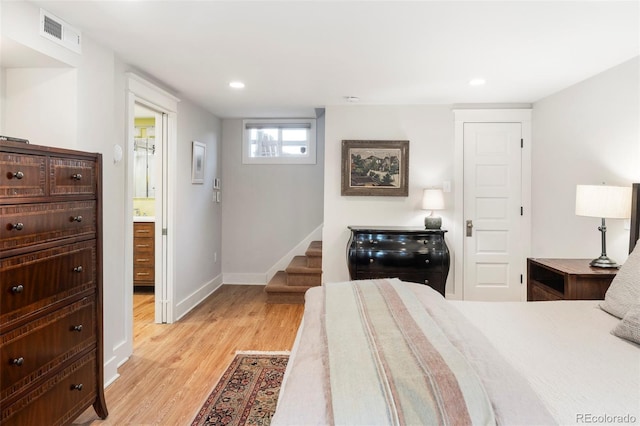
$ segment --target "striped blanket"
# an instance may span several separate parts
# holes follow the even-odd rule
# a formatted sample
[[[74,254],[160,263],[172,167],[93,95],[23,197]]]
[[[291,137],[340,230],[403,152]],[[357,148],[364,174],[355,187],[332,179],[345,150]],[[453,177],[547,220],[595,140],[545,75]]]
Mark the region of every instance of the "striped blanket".
[[[495,424],[495,417],[488,397],[479,379],[462,354],[452,344],[423,306],[400,280],[390,279],[325,284],[325,318],[324,327],[327,351],[323,362],[328,369],[327,402],[330,406],[328,414],[331,423],[340,425],[415,424],[463,425],[468,424]]]

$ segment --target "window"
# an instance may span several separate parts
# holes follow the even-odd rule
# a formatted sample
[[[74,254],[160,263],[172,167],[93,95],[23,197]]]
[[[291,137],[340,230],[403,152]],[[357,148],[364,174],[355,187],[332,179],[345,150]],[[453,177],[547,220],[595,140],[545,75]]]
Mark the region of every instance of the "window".
[[[243,121],[243,164],[316,164],[316,119],[252,119]]]

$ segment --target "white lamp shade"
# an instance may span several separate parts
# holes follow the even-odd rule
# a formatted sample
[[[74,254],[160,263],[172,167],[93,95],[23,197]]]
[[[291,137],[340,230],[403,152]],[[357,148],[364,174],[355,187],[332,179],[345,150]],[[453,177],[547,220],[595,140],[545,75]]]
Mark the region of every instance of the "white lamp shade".
[[[422,209],[427,210],[443,210],[445,206],[444,205],[444,198],[442,189],[424,189],[422,204]]]
[[[603,218],[614,218],[623,219],[630,218],[631,208],[631,187],[624,187],[600,185],[577,185],[576,194],[576,215],[583,216]]]

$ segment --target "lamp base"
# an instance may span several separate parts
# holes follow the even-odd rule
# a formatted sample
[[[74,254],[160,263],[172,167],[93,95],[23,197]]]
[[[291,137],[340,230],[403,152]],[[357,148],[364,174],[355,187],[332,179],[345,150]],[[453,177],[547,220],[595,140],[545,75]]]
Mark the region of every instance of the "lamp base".
[[[441,217],[431,216],[426,216],[424,221],[425,225],[425,229],[440,229],[441,227],[442,221]]]
[[[619,268],[620,266],[614,261],[609,258],[605,255],[601,255],[600,257],[591,261],[590,264],[592,267],[603,268]]]

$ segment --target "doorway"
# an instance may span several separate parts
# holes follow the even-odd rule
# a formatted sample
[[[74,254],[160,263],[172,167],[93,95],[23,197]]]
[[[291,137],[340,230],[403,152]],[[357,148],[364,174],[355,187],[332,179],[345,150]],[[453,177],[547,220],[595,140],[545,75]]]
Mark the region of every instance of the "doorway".
[[[456,211],[455,215],[456,231],[454,249],[456,254],[454,268],[455,298],[468,300],[513,301],[526,300],[526,260],[530,251],[531,207],[531,146],[530,109],[488,110],[455,110],[455,136],[456,188]]]
[[[128,284],[124,296],[124,303],[126,307],[126,340],[118,347],[124,359],[133,353],[133,316],[134,277],[133,258],[134,234],[133,230],[134,204],[134,147],[137,131],[135,124],[136,106],[141,106],[153,112],[154,118],[154,145],[155,164],[150,169],[155,168],[155,183],[148,187],[153,190],[155,204],[153,229],[154,227],[154,274],[153,307],[155,323],[172,323],[174,308],[174,238],[169,231],[173,229],[175,218],[174,200],[175,191],[177,132],[177,107],[179,99],[136,74],[130,72],[126,74],[127,82],[126,114],[127,118],[126,131],[127,144],[126,201],[125,221],[128,225],[126,229],[124,249],[125,253],[125,275]],[[146,182],[141,187],[147,188]],[[141,167],[145,171],[147,166]]]
[[[511,301],[520,300],[520,276],[525,273],[519,266],[524,255],[520,242],[522,229],[521,222],[522,213],[521,188],[521,145],[522,135],[520,123],[464,123],[464,209],[465,227],[464,250],[465,265],[464,274],[464,292],[465,300]]]
[[[133,314],[134,322],[156,322],[156,304],[161,308],[163,299],[162,276],[163,270],[162,253],[162,239],[156,237],[161,235],[161,229],[163,206],[162,190],[163,186],[162,168],[164,134],[163,133],[163,114],[136,101],[134,107],[133,152],[133,187],[132,191],[133,215]],[[158,322],[165,322],[162,313],[158,312]]]

